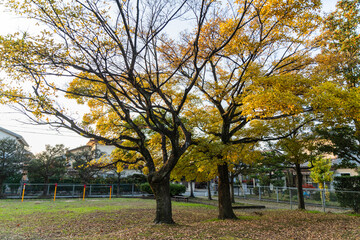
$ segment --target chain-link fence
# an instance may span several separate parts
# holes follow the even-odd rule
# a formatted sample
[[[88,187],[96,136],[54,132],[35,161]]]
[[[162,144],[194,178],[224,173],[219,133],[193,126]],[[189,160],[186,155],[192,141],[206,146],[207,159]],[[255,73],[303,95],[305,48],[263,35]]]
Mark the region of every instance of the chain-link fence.
[[[85,197],[110,197],[110,191],[112,196],[140,196],[144,194],[140,189],[140,184],[91,184],[87,185],[79,184],[57,184],[56,198],[72,198],[83,197],[85,188]],[[249,186],[245,185],[234,185],[234,195],[240,198],[281,203],[288,203],[291,208],[297,208],[298,200],[297,188],[287,187]],[[344,203],[349,208],[355,209],[356,207],[360,207],[360,192],[344,191],[339,191],[324,189],[324,190],[312,188],[304,188],[303,193],[305,205],[310,206],[322,207],[324,211],[328,208],[342,208],[340,202]],[[3,184],[2,189],[2,197],[9,198],[22,198],[22,194],[24,189],[24,198],[50,198],[54,196],[55,188],[55,184],[43,184],[27,183],[26,185],[22,184]],[[207,189],[194,189],[196,196],[207,196]],[[217,194],[217,186],[215,185],[211,192],[216,196]]]
[[[269,201],[281,203],[289,203],[291,208],[297,208],[298,202],[298,189],[291,187],[273,187],[263,186],[249,187],[245,185],[241,186],[237,185],[239,186],[234,186],[234,194],[239,197],[247,199],[254,199],[262,201]],[[355,206],[360,200],[360,192],[348,191],[343,191],[324,189],[307,188],[303,188],[303,193],[305,205],[310,206],[315,206],[322,207],[324,212],[328,208],[342,208],[340,202],[347,202],[347,206],[351,208]]]
[[[112,196],[133,196],[138,195],[143,193],[140,190],[140,184],[91,184],[87,185],[81,184],[57,184],[56,195],[57,198],[72,197],[82,197],[85,189],[85,197],[106,197],[110,196],[110,190]],[[24,198],[49,198],[53,196],[55,191],[55,184],[45,184],[27,183],[25,184],[3,184],[2,189],[3,197],[8,198],[21,198],[24,187],[25,189],[24,194]]]

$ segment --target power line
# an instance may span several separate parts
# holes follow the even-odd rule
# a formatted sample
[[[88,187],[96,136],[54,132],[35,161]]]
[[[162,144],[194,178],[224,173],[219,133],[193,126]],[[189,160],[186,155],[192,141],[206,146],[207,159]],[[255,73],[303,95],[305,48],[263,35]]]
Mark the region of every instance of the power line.
[[[44,135],[51,135],[61,137],[71,137],[78,138],[82,136],[78,135],[80,136],[69,135],[59,134],[47,133],[33,132],[29,131],[25,131],[21,130],[22,131],[18,131],[16,132],[25,133],[37,134]]]
[[[17,130],[11,129],[12,131],[22,133],[28,133],[42,135],[49,135],[61,137],[72,137],[77,138],[81,137],[80,135],[76,136],[72,135],[60,134],[49,133],[41,132],[37,132],[27,131],[21,130],[15,129]]]
[[[34,134],[49,135],[59,136],[74,137],[80,137],[78,136],[63,134],[57,134],[45,132],[44,131],[53,131],[50,129],[41,129],[37,128],[42,126],[38,126],[29,124],[30,126],[28,127],[24,126],[20,126],[8,124],[1,124],[0,122],[0,126],[3,126],[11,128],[12,132],[13,131],[24,133],[30,133]],[[41,131],[43,132],[37,132],[21,130],[24,129],[29,129],[29,127],[37,127],[36,131]],[[71,132],[71,131],[64,129],[61,131],[68,131],[70,134]]]

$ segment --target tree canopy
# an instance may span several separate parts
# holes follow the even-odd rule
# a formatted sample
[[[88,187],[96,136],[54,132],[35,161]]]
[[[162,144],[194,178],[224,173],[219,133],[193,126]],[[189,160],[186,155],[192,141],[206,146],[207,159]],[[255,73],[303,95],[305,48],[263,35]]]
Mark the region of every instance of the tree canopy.
[[[24,167],[30,159],[30,153],[25,149],[23,145],[19,144],[15,139],[5,138],[0,139],[0,198],[2,197],[3,191],[2,184],[9,178],[15,175],[20,174],[22,177],[22,171],[24,171]],[[20,178],[19,181],[20,183]]]
[[[156,223],[172,223],[169,182],[173,168],[175,178],[184,166],[188,169],[187,177],[205,180],[214,175],[219,176],[219,218],[235,218],[230,202],[229,191],[229,170],[233,169],[240,159],[244,160],[254,153],[248,147],[258,142],[283,139],[294,136],[281,142],[290,145],[300,158],[306,155],[296,141],[296,131],[313,120],[351,122],[358,126],[359,119],[358,60],[358,2],[354,0],[339,1],[336,11],[327,16],[323,23],[320,14],[321,0],[282,1],[278,0],[236,0],[227,2],[210,0],[193,1],[185,0],[161,0],[157,1],[137,0],[111,1],[83,0],[54,1],[32,0],[7,0],[5,5],[14,12],[35,20],[43,30],[36,34],[24,32],[0,37],[0,66],[9,76],[1,82],[1,99],[4,103],[17,104],[28,117],[39,124],[47,124],[57,128],[67,128],[81,135],[118,148],[111,154],[120,171],[126,164],[141,169],[146,175],[157,200]],[[85,107],[78,113],[70,106],[76,103]],[[243,155],[240,149],[247,149]]]
[[[28,167],[28,177],[31,182],[39,183],[39,182],[48,184],[51,180],[54,181],[59,180],[65,174],[67,161],[65,155],[67,150],[64,145],[60,144],[54,146],[46,145],[45,151],[35,155],[35,157],[29,162]]]
[[[170,173],[181,156],[191,144],[191,132],[186,126],[182,117],[190,93],[202,73],[207,62],[230,42],[237,31],[250,21],[244,18],[252,1],[243,1],[235,8],[210,0],[195,1],[179,0],[142,1],[118,0],[102,2],[93,0],[46,1],[39,0],[19,1],[6,1],[7,6],[17,13],[36,20],[44,30],[36,35],[29,33],[8,35],[0,37],[1,68],[7,71],[9,79],[15,81],[15,85],[2,81],[3,88],[2,95],[7,103],[18,103],[29,117],[38,123],[67,128],[79,134],[99,140],[106,144],[113,145],[120,149],[131,151],[137,156],[132,163],[140,163],[148,168],[148,180],[154,191],[158,203],[156,223],[172,223],[169,184]],[[211,49],[201,48],[202,38],[211,20],[225,16],[232,12],[232,27],[224,37],[218,40],[218,45]],[[86,104],[89,111],[82,115],[82,119],[77,118],[73,111],[61,101],[65,95],[71,103]],[[154,136],[158,138],[161,152],[153,152],[150,142]],[[170,45],[179,47],[172,52],[163,50]],[[173,24],[186,27],[174,33]],[[170,55],[176,55],[175,61],[164,61]],[[185,67],[189,70],[185,79],[181,73]],[[178,38],[172,39],[173,34]]]

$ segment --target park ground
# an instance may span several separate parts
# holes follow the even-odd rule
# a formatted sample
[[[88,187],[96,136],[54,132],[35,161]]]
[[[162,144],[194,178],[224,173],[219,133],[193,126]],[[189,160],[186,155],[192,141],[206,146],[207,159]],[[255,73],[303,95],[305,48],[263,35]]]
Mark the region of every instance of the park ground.
[[[150,199],[114,198],[110,199],[87,199],[83,201],[79,199],[60,199],[55,202],[49,200],[23,200],[0,200],[0,239],[30,239],[34,240],[41,239],[218,239],[222,240],[247,239],[360,239],[360,215],[345,213],[323,213],[316,211],[307,211],[291,210],[268,207],[264,210],[258,209],[235,209],[239,220],[217,220],[217,207],[208,204],[186,203],[173,202],[173,215],[176,225],[156,225],[152,223],[155,212],[155,201]]]

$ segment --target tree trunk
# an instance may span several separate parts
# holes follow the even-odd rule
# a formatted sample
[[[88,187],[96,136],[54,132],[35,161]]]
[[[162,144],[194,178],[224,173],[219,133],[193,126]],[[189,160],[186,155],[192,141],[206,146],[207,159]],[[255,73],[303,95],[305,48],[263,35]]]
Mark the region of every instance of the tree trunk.
[[[208,200],[212,200],[211,190],[210,186],[211,188],[210,183],[210,181],[208,181],[207,184],[208,196]]]
[[[194,193],[193,185],[193,181],[190,181],[190,196],[188,197],[195,198]]]
[[[4,186],[3,185],[4,179],[0,178],[0,198],[4,198],[5,197],[3,191]]]
[[[298,209],[302,209],[303,210],[305,209],[305,205],[303,191],[302,184],[303,176],[301,172],[301,169],[300,164],[295,164],[297,177],[297,187],[298,205]]]
[[[222,165],[217,165],[218,171],[219,180],[218,183],[218,198],[219,210],[219,214],[218,218],[221,219],[235,219],[237,218],[233,211],[231,201],[230,193],[229,178],[229,174],[227,162]]]
[[[174,224],[172,217],[171,197],[170,194],[170,176],[168,176],[156,182],[149,178],[149,183],[154,193],[156,201],[156,216],[154,220],[155,224]]]
[[[46,196],[47,194],[48,187],[49,181],[49,180],[47,177],[44,182],[43,191],[43,196]]]
[[[285,175],[286,179],[286,186],[291,187],[295,187],[293,174],[288,170],[287,169]]]

